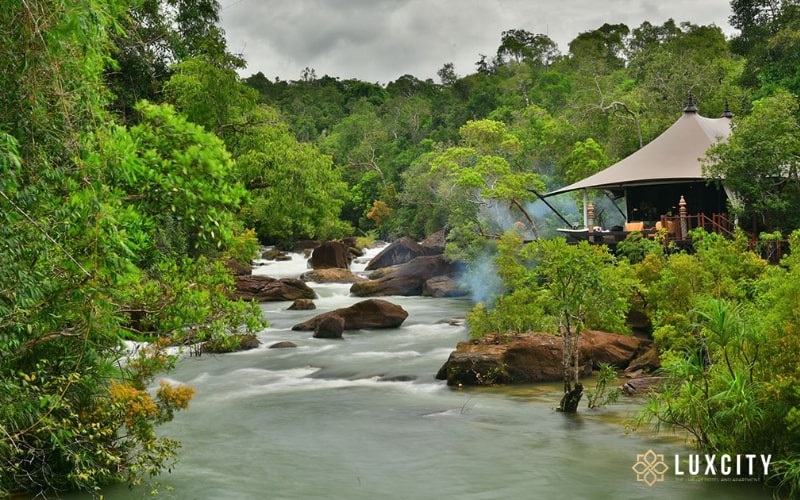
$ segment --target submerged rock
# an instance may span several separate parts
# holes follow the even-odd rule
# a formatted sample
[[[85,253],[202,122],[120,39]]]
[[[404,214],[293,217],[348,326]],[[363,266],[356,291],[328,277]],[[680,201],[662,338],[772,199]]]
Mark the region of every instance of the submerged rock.
[[[289,341],[281,341],[273,344],[268,347],[270,349],[293,348],[295,348],[298,346],[294,343]]]

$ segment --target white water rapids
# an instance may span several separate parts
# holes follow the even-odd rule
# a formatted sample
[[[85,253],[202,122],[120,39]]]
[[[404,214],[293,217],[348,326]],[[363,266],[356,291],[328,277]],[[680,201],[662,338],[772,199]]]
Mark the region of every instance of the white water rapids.
[[[288,311],[289,302],[266,303],[261,306],[271,326],[258,334],[262,347],[247,352],[182,359],[167,380],[193,386],[197,392],[188,410],[177,413],[174,421],[161,427],[160,433],[181,440],[180,463],[157,479],[173,490],[162,492],[161,499],[494,499],[529,498],[611,499],[671,498],[700,499],[770,498],[760,483],[737,483],[714,478],[678,478],[669,472],[651,486],[637,479],[636,458],[651,449],[663,456],[671,469],[673,456],[693,451],[673,436],[654,436],[643,430],[629,432],[625,425],[640,403],[627,397],[617,404],[597,410],[588,410],[584,402],[575,417],[553,411],[560,398],[561,384],[541,384],[509,387],[451,388],[433,378],[457,343],[469,337],[462,320],[472,303],[466,299],[438,299],[422,297],[383,297],[410,312],[400,329],[348,331],[341,340],[312,339],[312,332],[291,332],[291,326],[314,315],[362,300],[348,295],[349,285],[309,283],[319,294],[314,311]],[[275,277],[296,277],[306,270],[305,258],[296,254],[292,261],[271,263],[255,271]],[[129,490],[121,484],[104,490],[106,498],[140,498],[148,489]],[[288,339],[299,347],[269,350],[270,344]],[[363,269],[369,256],[354,263],[354,270]]]

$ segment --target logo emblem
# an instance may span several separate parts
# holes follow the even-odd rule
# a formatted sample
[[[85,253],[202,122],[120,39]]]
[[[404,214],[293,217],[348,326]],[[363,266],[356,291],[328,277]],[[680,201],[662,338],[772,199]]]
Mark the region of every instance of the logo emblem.
[[[663,454],[657,454],[651,449],[644,454],[637,454],[637,461],[632,468],[637,473],[637,482],[643,482],[651,487],[657,482],[664,481],[664,474],[670,469],[665,462]]]

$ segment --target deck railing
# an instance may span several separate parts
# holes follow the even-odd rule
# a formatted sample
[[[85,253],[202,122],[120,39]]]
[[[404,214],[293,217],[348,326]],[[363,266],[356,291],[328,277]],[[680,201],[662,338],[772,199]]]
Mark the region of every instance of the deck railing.
[[[668,245],[673,242],[682,247],[691,246],[691,231],[700,228],[709,233],[717,233],[729,238],[734,238],[736,230],[736,224],[729,220],[726,214],[712,214],[709,218],[706,214],[700,213],[695,215],[684,214],[677,216],[662,216],[658,227],[668,229],[664,234],[664,244]],[[760,239],[754,235],[746,232],[749,249],[772,263],[778,263],[784,255],[789,254],[789,244],[787,240],[777,239]]]

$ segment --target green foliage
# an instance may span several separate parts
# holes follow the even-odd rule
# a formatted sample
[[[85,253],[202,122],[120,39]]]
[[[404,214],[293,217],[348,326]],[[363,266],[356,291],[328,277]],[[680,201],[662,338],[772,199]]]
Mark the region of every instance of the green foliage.
[[[184,242],[187,250],[194,253],[221,248],[231,240],[234,225],[232,214],[239,206],[246,195],[244,187],[235,180],[234,165],[222,141],[180,115],[169,105],[158,105],[142,102],[135,107],[142,117],[139,123],[128,130],[118,128],[109,139],[111,145],[106,153],[115,155],[115,163],[109,167],[110,180],[115,186],[123,200],[146,218],[141,224],[151,228],[162,226],[174,228],[174,241],[164,241],[165,248],[159,248],[159,253],[180,255]]]
[[[661,392],[652,394],[640,417],[642,422],[648,422],[657,428],[681,429],[689,433],[699,447],[708,453],[764,453],[773,455],[772,476],[785,492],[793,496],[800,488],[797,471],[800,466],[795,451],[800,441],[798,375],[798,336],[800,321],[797,300],[800,267],[796,255],[787,257],[782,266],[769,266],[742,247],[742,243],[699,234],[696,256],[672,255],[665,264],[661,277],[669,280],[672,271],[687,276],[702,270],[709,273],[695,290],[687,288],[680,307],[673,301],[673,314],[663,313],[654,336],[662,351],[662,370],[670,379]],[[695,259],[691,269],[671,265],[676,260],[688,264]],[[661,284],[657,280],[649,285],[649,290],[661,289]],[[792,249],[797,248],[798,239],[796,232],[791,239]]]
[[[299,142],[290,134],[285,124],[279,121],[273,112],[265,109],[258,113],[260,124],[249,129],[248,133],[239,135],[231,147],[237,154],[238,177],[250,193],[251,202],[241,210],[240,215],[246,226],[254,228],[262,242],[286,243],[303,238],[327,238],[338,237],[350,230],[349,226],[338,218],[344,201],[346,185],[342,182],[339,170],[335,168],[330,157],[323,154],[313,145]]]
[[[595,408],[616,402],[621,394],[620,388],[609,389],[609,384],[615,383],[618,377],[615,367],[607,363],[601,363],[599,372],[596,374],[595,391],[587,391],[587,404],[590,409]]]
[[[709,150],[703,168],[710,178],[723,180],[737,195],[731,209],[736,216],[756,219],[761,227],[768,231],[793,229],[800,225],[800,175],[797,171],[800,167],[800,131],[797,126],[798,104],[797,97],[785,91],[777,91],[774,95],[754,102],[752,115],[734,119],[734,129],[727,143],[718,144]]]
[[[622,241],[618,243],[615,252],[617,257],[627,259],[632,265],[643,261],[647,255],[652,254],[659,255],[663,254],[664,247],[662,243],[655,239],[648,239],[640,232],[636,231],[631,233]]]
[[[115,126],[106,109],[109,100],[103,86],[103,73],[110,51],[108,38],[126,5],[113,1],[52,2],[46,1],[9,2],[0,7],[0,250],[0,488],[0,497],[21,492],[40,497],[75,488],[95,493],[102,485],[116,480],[137,484],[152,478],[174,462],[178,442],[156,434],[155,429],[188,405],[193,390],[162,383],[155,391],[150,384],[174,363],[156,340],[126,358],[124,341],[140,324],[158,325],[146,332],[152,338],[193,328],[221,332],[260,327],[262,319],[256,307],[227,300],[230,278],[219,264],[186,259],[186,250],[203,251],[197,241],[226,239],[231,213],[241,199],[241,188],[231,187],[230,160],[220,142],[166,108],[142,104],[143,122],[129,130]],[[156,300],[159,310],[133,311],[132,303]]]

